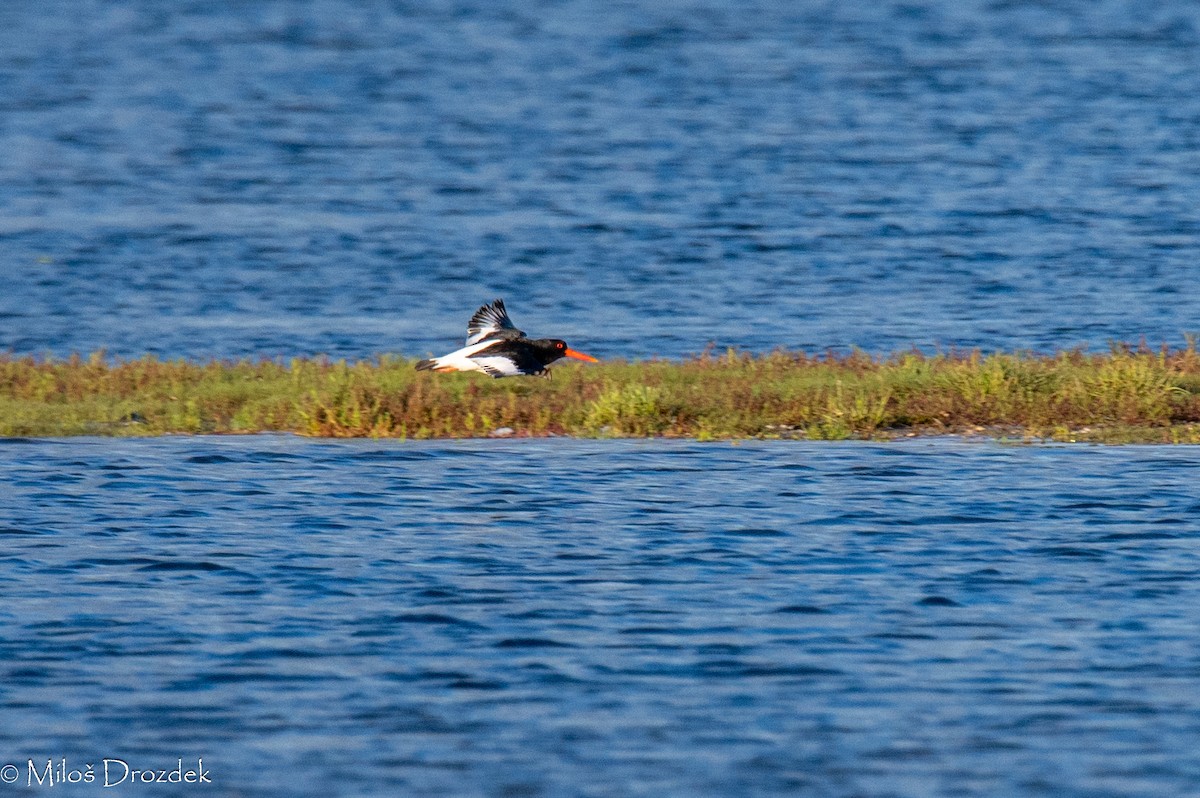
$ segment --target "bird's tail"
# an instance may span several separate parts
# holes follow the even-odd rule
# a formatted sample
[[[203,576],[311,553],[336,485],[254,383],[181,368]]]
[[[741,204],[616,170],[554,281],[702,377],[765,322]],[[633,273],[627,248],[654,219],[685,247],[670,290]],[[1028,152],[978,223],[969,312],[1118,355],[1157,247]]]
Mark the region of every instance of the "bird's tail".
[[[443,358],[421,359],[415,364],[415,369],[419,371],[424,370],[431,370],[439,372],[450,372],[461,371],[462,369],[452,363],[445,363]]]

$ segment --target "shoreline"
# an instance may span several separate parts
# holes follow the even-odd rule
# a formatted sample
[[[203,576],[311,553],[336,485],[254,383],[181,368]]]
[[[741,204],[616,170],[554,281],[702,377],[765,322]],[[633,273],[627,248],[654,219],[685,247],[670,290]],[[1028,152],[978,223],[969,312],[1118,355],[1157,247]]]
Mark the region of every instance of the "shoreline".
[[[889,355],[709,352],[685,360],[607,361],[594,365],[558,364],[551,379],[517,378],[494,380],[475,374],[438,374],[414,371],[416,359],[389,355],[353,362],[320,358],[225,361],[161,360],[153,356],[111,361],[101,353],[60,359],[0,354],[0,437],[139,436],[199,434],[292,433],[305,436],[435,439],[513,437],[743,439],[886,440],[934,436],[995,439],[1017,442],[1200,443],[1200,357],[1192,341],[1181,349],[1116,346],[1103,355],[1075,350],[1049,354],[972,352],[929,355],[913,351]]]

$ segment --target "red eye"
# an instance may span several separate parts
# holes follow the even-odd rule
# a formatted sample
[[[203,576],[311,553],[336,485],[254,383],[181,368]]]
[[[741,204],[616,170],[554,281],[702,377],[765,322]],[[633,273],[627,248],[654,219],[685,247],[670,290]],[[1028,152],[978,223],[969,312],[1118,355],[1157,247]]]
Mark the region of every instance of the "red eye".
[[[558,349],[563,349],[565,348],[565,344],[561,342],[560,342],[556,344],[556,345]]]

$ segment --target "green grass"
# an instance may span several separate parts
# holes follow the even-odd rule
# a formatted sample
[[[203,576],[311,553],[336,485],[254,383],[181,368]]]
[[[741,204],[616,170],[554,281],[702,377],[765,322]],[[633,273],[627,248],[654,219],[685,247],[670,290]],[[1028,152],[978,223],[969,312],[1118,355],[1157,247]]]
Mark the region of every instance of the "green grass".
[[[606,362],[595,365],[564,364],[554,368],[554,379],[521,378],[492,380],[481,375],[415,372],[412,360],[389,356],[358,362],[307,359],[223,362],[162,361],[152,357],[114,362],[99,354],[62,360],[0,355],[0,436],[141,435],[283,431],[315,436],[427,438],[482,437],[504,426],[523,436],[746,438],[873,439],[948,433],[1022,439],[1110,442],[1200,442],[1200,357],[1191,341],[1182,349],[1115,346],[1107,353],[1064,352],[1052,355],[963,353],[930,355],[913,352],[878,358],[863,354],[815,356],[794,352],[705,354],[685,361]]]

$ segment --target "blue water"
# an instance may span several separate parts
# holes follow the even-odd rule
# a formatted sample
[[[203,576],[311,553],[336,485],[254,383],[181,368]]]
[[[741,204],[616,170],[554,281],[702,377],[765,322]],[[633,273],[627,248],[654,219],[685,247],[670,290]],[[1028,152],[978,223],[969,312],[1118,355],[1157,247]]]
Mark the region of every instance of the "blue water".
[[[320,442],[284,437],[2,442],[0,460],[8,491],[0,521],[0,698],[4,703],[0,764],[50,759],[76,767],[114,757],[146,769],[202,759],[219,795],[588,796],[1155,796],[1195,794],[1200,778],[1200,462],[1189,447],[1019,447],[945,440],[888,444],[757,442],[744,445],[616,441]]]
[[[0,4],[0,351],[215,357],[435,353],[462,338],[472,309],[504,295],[519,325],[606,357],[682,356],[706,347],[901,350],[909,347],[1102,348],[1113,340],[1181,343],[1197,327],[1200,196],[1200,7],[1173,2],[783,2],[711,0],[514,2],[504,0],[263,2],[42,0]]]

